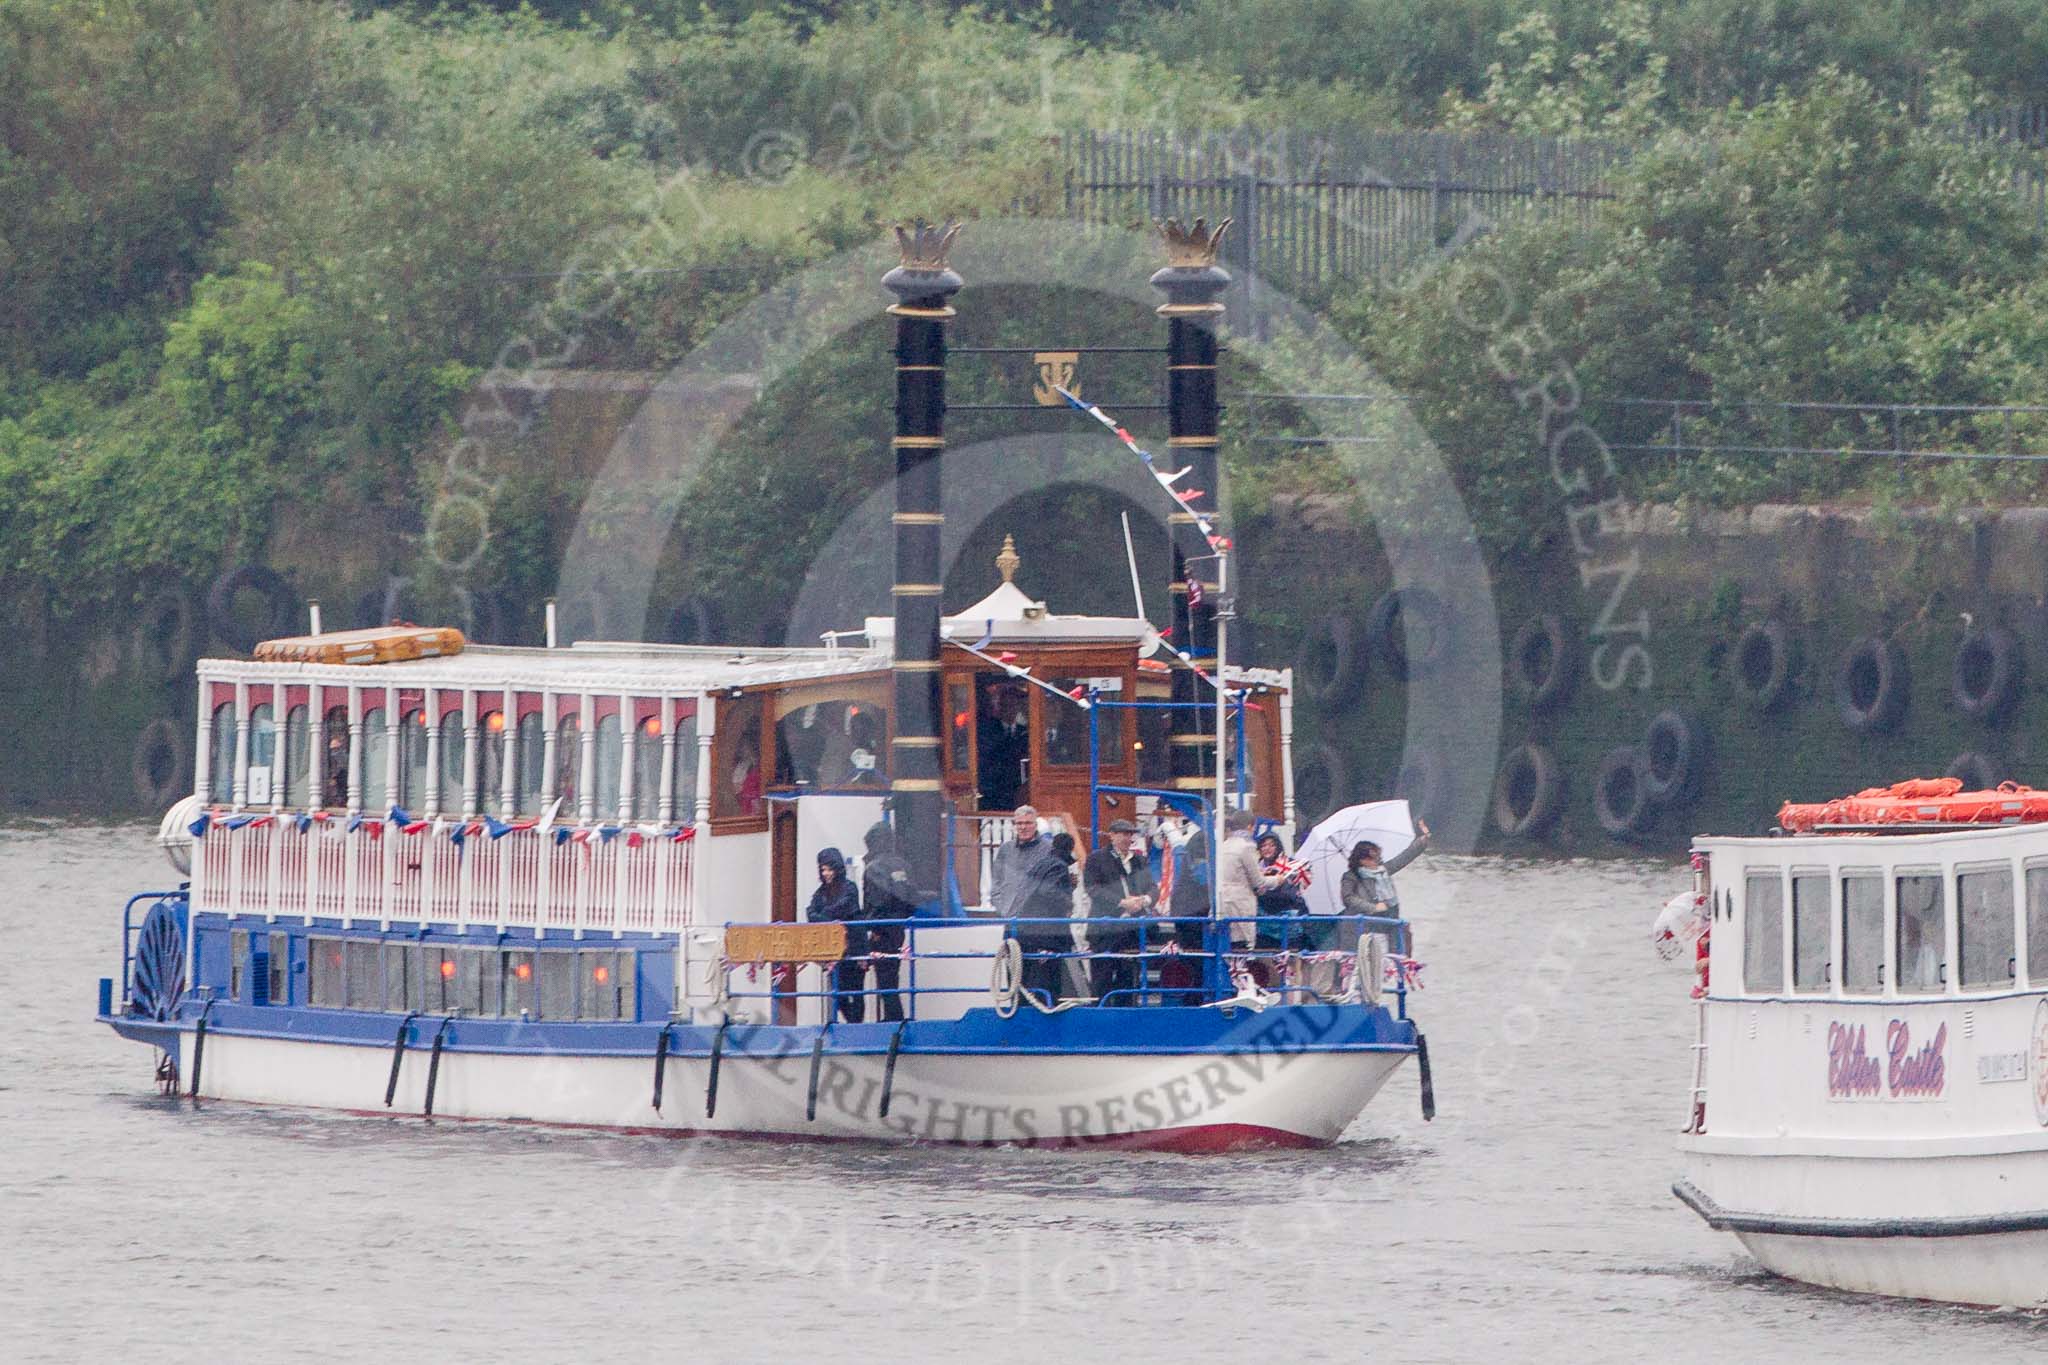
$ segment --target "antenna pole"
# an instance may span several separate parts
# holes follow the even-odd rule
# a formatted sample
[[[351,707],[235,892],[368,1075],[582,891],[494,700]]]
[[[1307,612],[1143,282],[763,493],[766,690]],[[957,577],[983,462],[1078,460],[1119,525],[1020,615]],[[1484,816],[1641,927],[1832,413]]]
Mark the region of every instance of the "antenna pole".
[[[1134,597],[1135,614],[1139,620],[1148,620],[1145,609],[1138,566],[1128,512],[1120,514],[1129,570]]]

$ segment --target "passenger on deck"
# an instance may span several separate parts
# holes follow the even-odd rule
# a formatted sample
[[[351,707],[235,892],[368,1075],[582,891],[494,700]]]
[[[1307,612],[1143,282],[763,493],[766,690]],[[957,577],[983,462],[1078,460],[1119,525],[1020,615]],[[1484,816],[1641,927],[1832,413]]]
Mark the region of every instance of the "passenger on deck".
[[[897,852],[895,831],[888,823],[879,821],[864,835],[867,857],[863,873],[862,894],[866,918],[871,921],[898,921],[910,918],[918,907],[936,898],[936,893],[915,887],[908,865]],[[878,1004],[877,1020],[898,1021],[904,1017],[900,993],[901,967],[900,954],[905,941],[905,928],[894,923],[871,928],[866,946],[874,969]]]
[[[1048,853],[1030,866],[1031,882],[1018,904],[1017,914],[1030,922],[1014,926],[1013,932],[1025,955],[1022,980],[1025,989],[1042,991],[1051,1003],[1059,1001],[1065,993],[1066,955],[1073,951],[1071,916],[1073,909],[1075,842],[1072,835],[1064,831],[1047,839]]]
[[[1234,951],[1242,955],[1253,948],[1255,940],[1255,920],[1259,912],[1259,895],[1276,887],[1281,879],[1262,867],[1251,833],[1258,820],[1250,811],[1232,812],[1226,819],[1227,836],[1219,852],[1214,869],[1218,890],[1219,917],[1229,921],[1229,939]],[[1262,988],[1271,982],[1270,964],[1254,960],[1247,965],[1252,977]]]
[[[1411,862],[1429,846],[1431,835],[1425,822],[1417,818],[1415,840],[1392,860],[1382,860],[1380,846],[1372,841],[1359,841],[1352,849],[1347,870],[1341,878],[1340,889],[1344,914],[1400,918],[1400,902],[1392,876]],[[1359,926],[1349,923],[1340,924],[1335,946],[1343,951],[1354,951],[1361,936]],[[1409,951],[1406,944],[1396,942],[1392,929],[1376,929],[1390,951]]]
[[[1084,865],[1082,881],[1090,901],[1089,951],[1118,954],[1135,953],[1142,933],[1133,919],[1150,915],[1156,904],[1156,888],[1145,853],[1134,846],[1138,828],[1130,820],[1118,819],[1109,826],[1110,845],[1092,850]],[[1091,973],[1095,997],[1113,1006],[1138,1004],[1139,968],[1135,957],[1106,957],[1093,960]],[[1119,999],[1108,999],[1113,991],[1128,992]]]
[[[1207,858],[1207,836],[1198,830],[1174,850],[1173,875],[1168,908],[1174,920],[1169,938],[1185,953],[1202,951],[1204,944],[1204,933],[1210,913],[1210,870]],[[1180,993],[1167,995],[1167,1003],[1200,1005],[1201,959],[1178,955],[1166,958],[1160,968],[1160,983],[1170,991],[1178,987]]]
[[[836,1012],[848,1022],[858,1023],[863,1021],[868,932],[860,922],[863,917],[858,889],[848,879],[845,858],[837,848],[822,848],[817,859],[819,884],[806,909],[805,919],[812,923],[837,922],[847,926],[846,957],[833,969]]]
[[[1309,914],[1306,900],[1298,886],[1283,876],[1286,849],[1279,833],[1270,830],[1260,836],[1256,846],[1262,872],[1274,878],[1273,885],[1261,890],[1257,898],[1258,913],[1261,918],[1257,934],[1257,946],[1263,949],[1299,949],[1306,944],[1306,932],[1298,918]]]
[[[996,913],[1006,918],[1014,918],[1024,912],[1019,908],[1032,891],[1037,867],[1051,857],[1051,841],[1041,832],[1036,809],[1028,804],[1017,808],[1014,814],[1014,838],[998,847],[994,856],[990,902]]]

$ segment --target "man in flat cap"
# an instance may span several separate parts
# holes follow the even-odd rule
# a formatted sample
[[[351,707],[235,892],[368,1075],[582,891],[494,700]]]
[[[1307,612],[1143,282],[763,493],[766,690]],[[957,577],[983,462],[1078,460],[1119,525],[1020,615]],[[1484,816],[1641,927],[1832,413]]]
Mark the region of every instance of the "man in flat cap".
[[[1157,889],[1145,852],[1136,847],[1138,827],[1128,819],[1117,819],[1109,827],[1109,845],[1092,850],[1084,864],[1082,882],[1089,901],[1088,947],[1093,953],[1136,954],[1140,943],[1142,918],[1156,913]],[[1110,1005],[1137,1005],[1141,983],[1138,960],[1132,955],[1094,958],[1091,977],[1095,997]]]

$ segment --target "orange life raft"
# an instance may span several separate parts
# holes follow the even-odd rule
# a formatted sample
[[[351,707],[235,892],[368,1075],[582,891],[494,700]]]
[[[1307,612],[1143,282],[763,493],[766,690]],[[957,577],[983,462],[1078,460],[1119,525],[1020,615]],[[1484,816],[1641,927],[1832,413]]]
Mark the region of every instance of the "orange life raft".
[[[1779,826],[1792,833],[1807,832],[1819,827],[1930,824],[1949,825],[2048,822],[2048,792],[2007,782],[1990,791],[1963,792],[1960,779],[1946,777],[1904,781],[1885,788],[1872,788],[1824,803],[1784,803],[1778,815]]]

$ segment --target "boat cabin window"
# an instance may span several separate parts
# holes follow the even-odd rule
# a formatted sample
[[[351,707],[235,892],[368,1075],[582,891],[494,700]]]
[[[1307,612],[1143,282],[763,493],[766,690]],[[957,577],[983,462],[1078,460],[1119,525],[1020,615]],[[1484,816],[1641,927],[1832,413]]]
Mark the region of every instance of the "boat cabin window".
[[[290,707],[287,713],[284,730],[285,792],[284,805],[302,810],[311,804],[309,711],[305,705]]]
[[[383,986],[382,1008],[389,1013],[421,1008],[418,1003],[420,987],[411,944],[388,942],[380,945]],[[371,1004],[365,1008],[378,1008]]]
[[[268,704],[259,704],[251,710],[248,756],[247,801],[249,805],[271,805],[273,798],[272,786],[276,749],[276,730],[273,708]]]
[[[383,974],[379,954],[379,945],[373,941],[347,940],[345,944],[345,994],[344,1003],[347,1008],[363,1010],[380,1010],[384,1008]]]
[[[469,810],[468,794],[465,787],[466,741],[463,716],[460,711],[451,711],[443,716],[440,725],[440,764],[438,790],[438,810],[446,812]]]
[[[1907,874],[1896,878],[1897,910],[1897,958],[1895,978],[1900,994],[1937,994],[1945,989],[1943,878],[1934,874]]]
[[[386,802],[390,794],[388,785],[391,766],[389,759],[389,739],[385,724],[385,712],[381,707],[364,711],[361,725],[362,779],[361,797],[364,808],[379,808]]]
[[[396,804],[413,811],[425,800],[428,781],[428,735],[423,711],[416,709],[404,713],[399,732],[400,756],[399,776],[400,780]]]
[[[649,716],[635,726],[632,736],[634,756],[634,785],[632,817],[643,821],[658,818],[663,740],[660,718]]]
[[[1875,994],[1882,992],[1884,977],[1884,890],[1882,877],[1875,874],[1847,874],[1841,878],[1843,987],[1848,993]]]
[[[556,1019],[618,1020],[634,1018],[633,953],[614,950],[521,950],[315,936],[308,940],[310,1006],[324,1008],[514,1018],[522,1015]],[[288,983],[288,935],[269,934],[271,1000],[283,1003]],[[240,999],[247,988],[249,938],[243,931],[233,931],[231,991]]]
[[[338,939],[316,938],[309,942],[309,978],[310,1004],[317,1008],[342,1008],[346,1005],[344,963],[344,942]]]
[[[326,712],[323,730],[325,751],[324,762],[324,790],[326,803],[335,806],[344,806],[348,803],[350,736],[347,708],[335,705]]]
[[[1045,762],[1052,766],[1087,765],[1090,755],[1090,721],[1092,713],[1097,727],[1100,756],[1104,767],[1120,763],[1123,757],[1122,736],[1123,711],[1109,708],[1085,708],[1049,695],[1043,699]],[[1063,694],[1098,692],[1100,701],[1123,702],[1122,680],[1115,676],[1058,678],[1050,681]]]
[[[594,811],[599,820],[609,820],[619,814],[623,762],[623,740],[620,718],[616,713],[601,718],[595,727]]]
[[[675,771],[673,784],[674,818],[685,823],[695,820],[698,785],[699,741],[697,718],[694,712],[679,718],[673,763]]]
[[[823,790],[878,789],[884,784],[887,737],[887,710],[869,701],[831,700],[798,706],[776,722],[776,786],[801,785]]]
[[[2048,866],[2029,866],[2025,871],[2027,966],[2029,984],[2035,986],[2048,984]]]
[[[231,701],[216,707],[212,714],[212,725],[209,782],[210,800],[226,805],[232,799],[237,739],[235,706]]]
[[[1830,939],[1830,877],[1822,874],[1795,874],[1792,878],[1792,907],[1793,989],[1798,992],[1819,992],[1827,990],[1831,984]]]
[[[1773,870],[1747,873],[1745,890],[1744,943],[1744,989],[1752,993],[1775,993],[1784,987],[1783,951],[1783,882],[1780,872]]]
[[[721,701],[714,741],[712,793],[712,819],[717,820],[755,819],[763,815],[763,776],[761,767],[763,723],[763,695],[749,694]]]
[[[536,1009],[534,955],[531,951],[507,951],[502,954],[503,1013],[507,1018],[533,1014]]]
[[[563,1020],[576,1018],[575,1006],[578,968],[575,952],[541,951],[536,954],[539,1006],[535,1016],[542,1019]]]
[[[542,775],[545,757],[544,720],[538,712],[529,712],[519,717],[516,736],[515,813],[522,816],[537,816],[541,810]]]
[[[2010,867],[2001,867],[1960,871],[1957,876],[1958,941],[1962,988],[1967,989],[2003,988],[2015,982],[2014,889]]]

